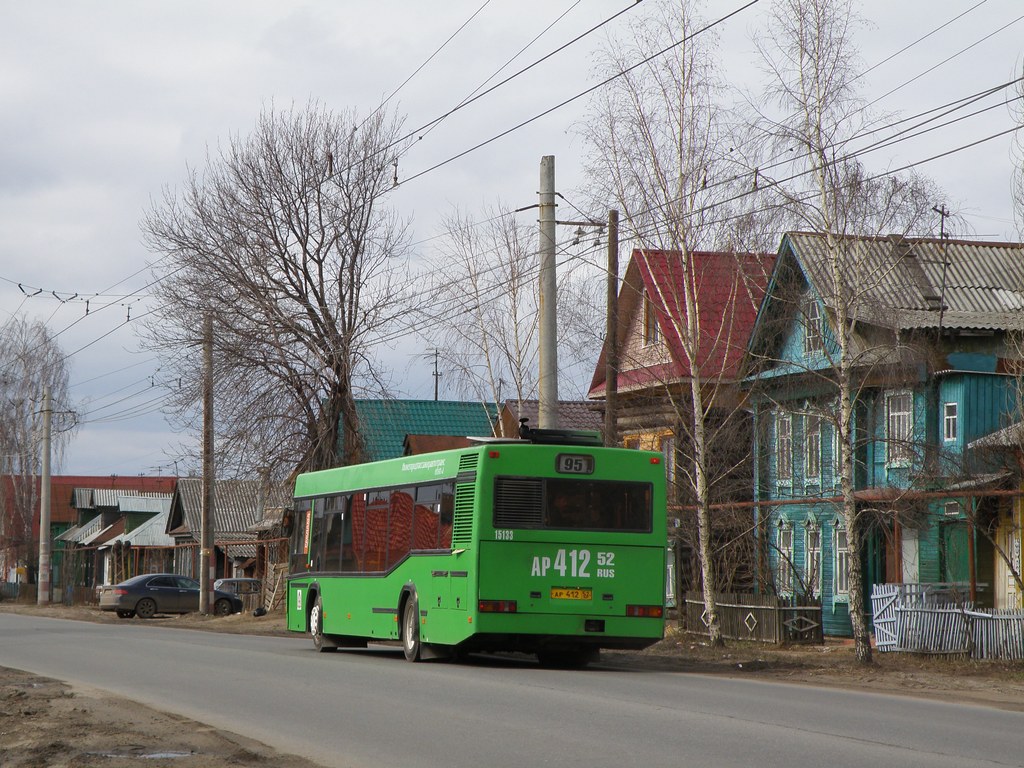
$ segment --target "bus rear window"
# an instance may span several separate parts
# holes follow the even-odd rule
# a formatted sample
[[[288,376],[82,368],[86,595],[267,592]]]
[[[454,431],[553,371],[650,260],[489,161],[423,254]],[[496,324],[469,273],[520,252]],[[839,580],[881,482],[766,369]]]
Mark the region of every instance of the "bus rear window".
[[[499,528],[546,528],[551,529],[638,532],[650,532],[652,528],[652,486],[648,483],[578,479],[532,478],[498,477],[495,486],[494,527]]]

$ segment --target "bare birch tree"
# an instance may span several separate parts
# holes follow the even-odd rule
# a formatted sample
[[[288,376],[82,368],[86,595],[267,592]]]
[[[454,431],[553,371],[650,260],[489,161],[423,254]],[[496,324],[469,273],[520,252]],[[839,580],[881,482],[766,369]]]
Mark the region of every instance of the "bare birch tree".
[[[385,204],[384,196],[393,185],[393,165],[400,123],[382,110],[362,119],[352,111],[337,115],[312,102],[304,109],[263,112],[250,136],[233,136],[208,157],[203,173],[192,172],[179,191],[168,190],[141,223],[148,243],[161,257],[154,264],[156,308],[146,322],[145,343],[161,357],[161,369],[170,388],[168,409],[181,425],[194,427],[202,377],[197,348],[204,313],[214,313],[217,451],[219,464],[247,472],[259,467],[310,470],[333,466],[361,461],[362,449],[355,409],[355,391],[360,377],[373,376],[372,344],[401,308],[401,287],[395,278],[407,244],[406,227]]]
[[[0,326],[0,460],[0,578],[6,579],[8,570],[17,566],[33,566],[38,553],[38,541],[33,541],[33,521],[39,514],[39,479],[41,471],[42,394],[44,387],[49,387],[54,409],[64,415],[69,415],[69,370],[66,359],[57,342],[44,323],[15,316]],[[51,446],[53,467],[59,467],[67,442],[74,432],[69,427],[74,419],[54,419]]]
[[[506,396],[521,401],[534,397],[536,392],[538,297],[537,281],[536,228],[519,223],[512,213],[498,205],[484,212],[482,222],[465,212],[455,211],[443,220],[445,233],[430,272],[428,295],[431,310],[420,318],[446,367],[453,374],[459,396],[500,403]]]
[[[700,296],[701,269],[694,253],[736,241],[724,223],[729,184],[712,182],[725,174],[727,148],[723,150],[723,121],[714,38],[710,33],[694,34],[701,27],[692,1],[656,3],[646,18],[632,26],[629,39],[610,42],[599,63],[600,76],[620,74],[595,100],[582,132],[591,149],[588,177],[595,199],[609,201],[623,213],[622,229],[641,249],[666,251],[673,262],[674,284],[659,286],[658,304],[674,310],[666,314],[681,345],[688,379],[682,387],[663,387],[678,415],[678,428],[683,434],[678,474],[684,481],[686,497],[693,499],[697,510],[698,552],[710,640],[714,646],[722,642],[716,599],[716,580],[712,561],[711,506],[716,484],[730,473],[731,466],[716,466],[713,447],[720,431],[741,413],[725,371],[708,365],[709,345],[743,344],[743,340],[709,337]],[[735,302],[755,301],[744,285],[733,285]]]
[[[775,0],[766,34],[757,43],[768,74],[767,100],[781,112],[756,116],[760,123],[772,126],[773,149],[776,157],[792,152],[796,159],[786,182],[778,182],[762,172],[761,181],[765,200],[782,206],[797,225],[824,236],[827,256],[816,284],[821,287],[837,349],[830,369],[837,392],[836,426],[840,444],[841,510],[850,551],[849,586],[850,614],[858,661],[871,661],[869,630],[863,613],[862,532],[854,497],[854,470],[855,440],[853,416],[865,367],[886,357],[876,349],[867,350],[856,339],[856,325],[878,309],[864,299],[870,289],[888,277],[866,264],[848,236],[907,232],[921,225],[936,200],[927,182],[913,176],[873,178],[849,154],[848,142],[866,121],[863,103],[857,98],[854,86],[858,71],[853,34],[859,23],[849,0]]]

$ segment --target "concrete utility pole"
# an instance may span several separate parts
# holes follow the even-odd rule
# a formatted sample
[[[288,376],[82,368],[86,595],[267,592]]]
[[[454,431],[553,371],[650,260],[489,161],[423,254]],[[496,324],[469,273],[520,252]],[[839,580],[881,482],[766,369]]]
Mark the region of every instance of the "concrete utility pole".
[[[540,165],[539,218],[540,229],[539,244],[540,267],[539,276],[539,424],[539,428],[558,428],[557,336],[557,291],[555,257],[556,208],[555,197],[555,156],[543,156]]]
[[[605,409],[605,446],[616,446],[618,441],[616,417],[617,403],[617,375],[619,366],[617,337],[618,315],[617,297],[618,291],[618,211],[611,209],[608,217],[607,270],[607,310],[605,386],[606,390]]]
[[[42,410],[43,422],[42,447],[42,468],[40,497],[39,560],[37,583],[37,605],[47,605],[50,601],[51,577],[51,543],[50,539],[51,517],[51,441],[52,409],[50,387],[44,385]]]
[[[213,608],[211,599],[215,565],[213,554],[214,539],[212,527],[214,491],[213,416],[213,323],[212,314],[208,312],[204,318],[203,343],[203,428],[202,451],[203,490],[201,511],[200,592],[200,613],[207,616]]]

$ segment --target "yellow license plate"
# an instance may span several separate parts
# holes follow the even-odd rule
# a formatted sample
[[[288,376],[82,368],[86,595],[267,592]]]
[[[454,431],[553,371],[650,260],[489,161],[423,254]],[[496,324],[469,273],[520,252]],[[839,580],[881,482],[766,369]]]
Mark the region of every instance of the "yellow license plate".
[[[560,588],[556,587],[551,589],[550,595],[552,599],[575,600],[581,600],[588,601],[592,600],[592,589],[574,588]]]

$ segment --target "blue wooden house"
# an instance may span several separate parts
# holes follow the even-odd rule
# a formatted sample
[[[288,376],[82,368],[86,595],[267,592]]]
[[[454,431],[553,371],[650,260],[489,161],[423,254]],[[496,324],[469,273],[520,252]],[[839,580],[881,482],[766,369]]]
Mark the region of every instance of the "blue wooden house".
[[[837,237],[842,256],[835,271],[823,234],[789,233],[784,236],[766,296],[760,308],[747,352],[756,372],[747,381],[755,427],[755,491],[767,585],[781,596],[821,600],[826,634],[850,635],[848,568],[852,557],[843,520],[838,465],[841,448],[836,436],[839,352],[835,331],[836,295],[853,299],[845,305],[854,319],[850,360],[856,395],[853,415],[854,483],[866,598],[876,582],[952,583],[983,605],[992,604],[995,558],[991,535],[1013,481],[987,456],[966,446],[1018,419],[1015,376],[1009,375],[1010,333],[1024,329],[1024,245],[897,237]],[[842,290],[833,291],[837,274]]]

